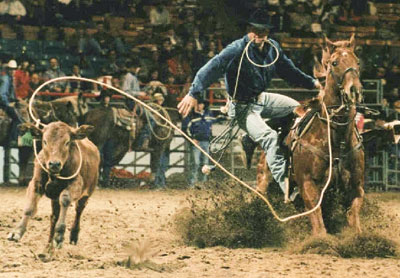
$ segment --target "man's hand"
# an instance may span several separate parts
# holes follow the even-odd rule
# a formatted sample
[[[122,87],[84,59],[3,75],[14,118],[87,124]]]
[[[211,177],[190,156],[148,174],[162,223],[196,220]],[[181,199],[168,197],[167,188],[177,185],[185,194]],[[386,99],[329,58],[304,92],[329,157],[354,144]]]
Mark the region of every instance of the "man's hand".
[[[190,112],[197,104],[197,100],[193,97],[189,95],[186,95],[177,106],[178,109],[180,114],[184,117],[186,117]]]

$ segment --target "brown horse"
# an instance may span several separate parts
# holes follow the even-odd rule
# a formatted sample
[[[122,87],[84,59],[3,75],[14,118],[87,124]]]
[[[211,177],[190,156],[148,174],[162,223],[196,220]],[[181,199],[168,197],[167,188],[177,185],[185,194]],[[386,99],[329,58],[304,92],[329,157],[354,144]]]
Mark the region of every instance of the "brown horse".
[[[146,123],[146,119],[145,115],[136,117],[136,130],[134,135],[132,136],[131,131],[118,125],[115,121],[115,111],[110,107],[100,107],[91,110],[85,114],[83,123],[96,127],[89,137],[102,153],[103,158],[102,165],[103,168],[102,175],[104,185],[106,186],[108,182],[108,178],[112,167],[118,164],[129,150],[134,148],[137,143],[136,140],[143,127]],[[173,133],[170,127],[165,125],[162,120],[156,118],[156,124],[152,131],[153,133],[151,145],[155,149],[151,154],[151,169],[152,173],[156,173],[158,169],[158,163],[161,153],[167,148],[168,148],[173,136]],[[172,117],[175,122],[178,121],[173,117]]]
[[[291,186],[298,186],[307,211],[313,209],[320,200],[322,190],[330,179],[330,186],[336,186],[344,197],[344,206],[348,208],[347,219],[350,226],[360,233],[361,229],[359,214],[362,205],[364,193],[364,153],[361,140],[355,126],[356,104],[362,100],[361,92],[362,86],[359,77],[359,62],[354,52],[355,43],[354,36],[348,41],[331,42],[326,38],[326,45],[323,50],[323,55],[321,63],[314,74],[325,77],[325,87],[320,92],[317,98],[305,104],[305,109],[314,114],[306,127],[301,133],[293,130],[287,139],[291,141],[291,170],[289,176]],[[327,233],[323,218],[324,201],[321,206],[309,215],[312,227],[312,235],[323,235]],[[265,192],[267,181],[271,178],[265,162],[260,161],[258,169],[258,188],[259,192]],[[328,128],[330,128],[330,138],[328,138]],[[329,162],[332,158],[333,165]]]
[[[10,153],[11,145],[10,147],[9,137],[12,120],[4,111],[0,109],[0,144],[4,149],[5,154],[4,157],[4,182],[8,184],[10,177],[9,175],[10,171]],[[18,160],[23,163],[19,163],[20,172],[19,183],[27,183],[28,178],[26,178],[28,169],[28,162],[30,155],[31,157],[32,152],[30,147],[18,147]],[[21,100],[15,105],[16,110],[20,116],[23,121],[29,121],[28,105],[25,101]]]

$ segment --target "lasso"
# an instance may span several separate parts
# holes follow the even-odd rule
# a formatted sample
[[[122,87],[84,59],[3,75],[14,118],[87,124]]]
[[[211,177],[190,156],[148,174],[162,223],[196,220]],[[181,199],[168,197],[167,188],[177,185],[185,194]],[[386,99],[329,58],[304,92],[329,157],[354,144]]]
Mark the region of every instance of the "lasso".
[[[81,77],[65,76],[67,77],[60,77],[49,80],[44,83],[35,90],[29,102],[29,112],[32,118],[36,123],[38,125],[42,125],[39,120],[34,117],[32,110],[32,106],[34,98],[39,91],[45,86],[53,82],[56,82],[64,80],[77,80],[89,82],[97,84],[106,87],[115,91],[133,100],[142,105],[150,111],[165,121],[173,128],[177,131],[187,140],[200,150],[206,157],[226,174],[237,182],[251,191],[263,200],[267,205],[273,215],[278,221],[282,222],[286,222],[293,219],[308,215],[312,213],[318,209],[322,202],[322,194],[320,200],[316,206],[312,209],[308,211],[294,215],[284,218],[280,218],[267,198],[259,192],[243,181],[236,176],[231,173],[205,151],[201,148],[187,135],[173,123],[157,111],[139,99],[135,97],[130,95],[123,91],[108,84],[99,81]],[[332,160],[331,145],[329,139],[330,161],[329,160],[330,168],[330,175],[331,177]],[[330,138],[330,126],[328,123],[328,138]],[[329,124],[329,115],[327,115],[328,122]],[[325,191],[325,187],[323,192]]]

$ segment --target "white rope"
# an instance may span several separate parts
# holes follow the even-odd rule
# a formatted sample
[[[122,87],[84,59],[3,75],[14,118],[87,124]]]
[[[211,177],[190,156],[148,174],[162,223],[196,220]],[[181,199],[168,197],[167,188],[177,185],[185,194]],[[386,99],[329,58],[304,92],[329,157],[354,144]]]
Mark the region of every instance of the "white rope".
[[[276,63],[279,58],[279,51],[277,47],[268,39],[264,40],[267,42],[273,47],[276,52],[276,56],[274,60],[271,63],[267,64],[258,64],[252,61],[249,56],[248,51],[249,45],[252,44],[250,43],[256,39],[252,38],[246,46],[244,51],[246,54],[246,56],[250,63],[254,65],[255,66],[265,68],[269,67]]]
[[[58,179],[65,180],[73,179],[74,178],[79,174],[82,167],[83,161],[82,153],[79,145],[77,141],[76,144],[78,149],[80,161],[79,165],[75,173],[72,175],[68,177],[64,177],[59,175],[60,174],[55,175]],[[33,142],[33,146],[35,157],[42,169],[50,175],[52,175],[47,168],[43,165],[38,156],[36,144],[37,139],[34,139]]]
[[[30,105],[29,110],[32,116],[33,116],[31,106],[34,96],[38,93],[41,88],[50,83],[59,81],[64,80],[77,80],[91,82],[111,89],[139,103],[159,117],[170,124],[170,126],[180,133],[182,136],[195,146],[213,163],[218,167],[226,174],[237,182],[251,191],[264,201],[267,205],[274,217],[280,222],[284,222],[311,214],[312,213],[319,208],[322,202],[322,197],[327,187],[330,182],[332,171],[331,172],[332,164],[332,153],[330,139],[330,127],[328,123],[328,135],[329,141],[328,141],[330,157],[330,172],[328,181],[321,194],[321,197],[317,205],[311,210],[284,218],[280,218],[267,198],[255,189],[231,173],[205,151],[201,148],[186,134],[173,123],[166,118],[157,111],[142,101],[135,97],[130,95],[123,91],[108,84],[100,82],[99,81],[86,78],[78,77],[67,76],[65,77],[59,77],[48,81],[44,83],[36,89],[32,96],[30,100]],[[39,120],[33,117],[31,117],[39,124],[41,124]],[[329,116],[327,113],[327,119],[329,124]],[[326,107],[324,106],[324,107],[326,111]]]

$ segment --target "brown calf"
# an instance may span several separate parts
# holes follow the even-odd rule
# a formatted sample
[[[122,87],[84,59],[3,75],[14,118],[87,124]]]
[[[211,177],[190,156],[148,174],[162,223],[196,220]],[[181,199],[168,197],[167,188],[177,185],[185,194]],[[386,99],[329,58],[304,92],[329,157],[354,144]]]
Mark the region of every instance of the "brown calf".
[[[94,129],[86,124],[78,128],[73,128],[62,122],[54,122],[47,125],[42,131],[30,123],[28,127],[32,133],[42,138],[42,148],[35,162],[33,177],[28,186],[27,191],[28,202],[21,221],[14,231],[9,234],[8,239],[16,241],[20,240],[26,230],[28,220],[33,217],[37,209],[37,205],[40,198],[44,194],[51,199],[52,209],[50,234],[49,239],[49,247],[53,247],[53,242],[57,248],[61,248],[64,239],[66,214],[71,202],[75,202],[76,213],[75,220],[71,229],[70,238],[70,243],[76,244],[78,240],[78,236],[80,228],[80,218],[89,198],[93,192],[96,186],[98,181],[100,157],[98,149],[91,141],[86,138],[89,133]]]

